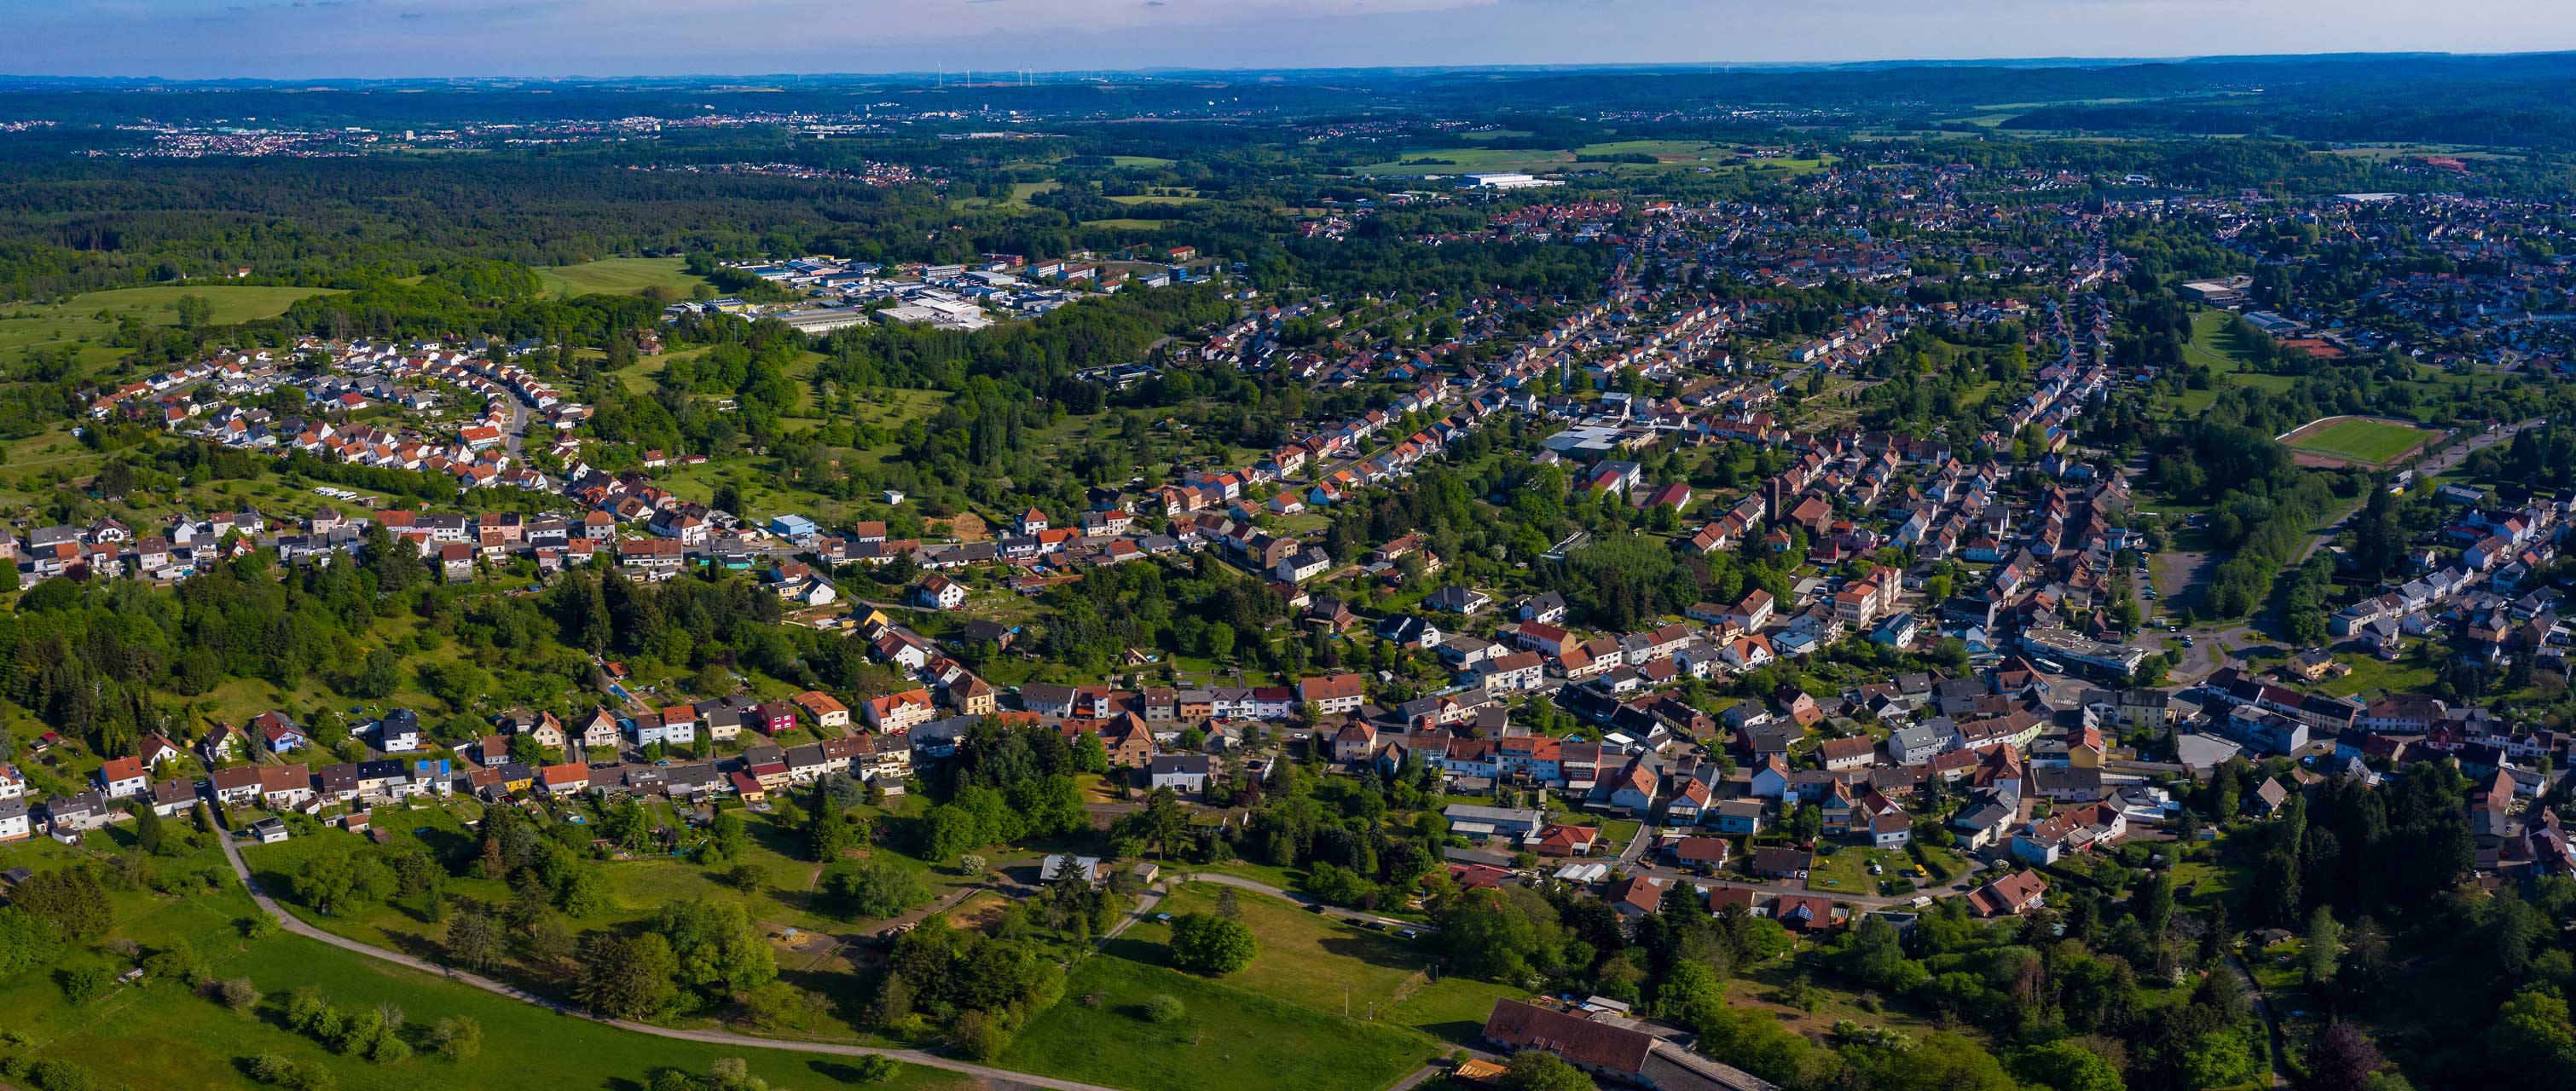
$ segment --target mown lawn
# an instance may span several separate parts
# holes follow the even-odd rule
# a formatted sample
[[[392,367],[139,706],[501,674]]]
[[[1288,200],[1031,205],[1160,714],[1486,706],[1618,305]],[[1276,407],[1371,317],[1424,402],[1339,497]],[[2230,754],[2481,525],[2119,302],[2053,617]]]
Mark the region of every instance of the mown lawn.
[[[1105,953],[1085,959],[1070,973],[1064,1000],[1030,1021],[1000,1058],[1000,1065],[1018,1070],[1145,1091],[1199,1091],[1210,1087],[1253,1091],[1375,1091],[1443,1052],[1411,1031],[1345,1019],[1259,993]],[[1186,1014],[1170,1023],[1151,1022],[1144,1013],[1148,1001],[1160,995],[1178,999]]]
[[[1887,875],[1897,874],[1901,870],[1909,871],[1913,863],[1900,852],[1884,853],[1873,848],[1841,845],[1828,855],[1820,851],[1812,860],[1807,883],[1808,890],[1850,894],[1876,894],[1876,878],[1867,873],[1867,864],[1874,859],[1879,860]]]
[[[2177,892],[2189,892],[2184,904],[2195,906],[2225,904],[2232,913],[2240,912],[2251,885],[2251,867],[2231,859],[2235,848],[2222,844],[2204,845],[2192,850],[2192,858],[2177,861],[2167,873]]]
[[[2335,660],[2351,668],[2350,673],[2324,681],[2318,688],[2329,695],[2347,697],[2380,692],[2404,692],[2428,688],[2435,681],[2437,670],[2432,666],[2415,662],[2411,654],[2395,662],[2386,661],[2374,655],[2338,653]]]

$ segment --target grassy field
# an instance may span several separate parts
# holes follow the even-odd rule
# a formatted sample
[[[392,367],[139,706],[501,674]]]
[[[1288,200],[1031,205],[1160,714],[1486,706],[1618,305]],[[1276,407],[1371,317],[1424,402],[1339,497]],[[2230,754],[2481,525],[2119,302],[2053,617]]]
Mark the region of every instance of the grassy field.
[[[1983,1034],[1971,1026],[1946,1027],[1910,1000],[1849,991],[1823,974],[1809,980],[1806,996],[1812,1007],[1789,1003],[1790,984],[1807,974],[1785,957],[1742,972],[1740,982],[1730,984],[1727,1000],[1729,1006],[1762,1010],[1774,1016],[1784,1028],[1818,1040],[1827,1037],[1836,1023],[1847,1021],[1865,1026],[1883,1027],[1918,1035],[1945,1028],[1978,1039]]]
[[[1118,217],[1083,221],[1084,226],[1128,230],[1157,230],[1164,226],[1165,221],[1132,217]]]
[[[2402,157],[2443,156],[2465,160],[2489,160],[2518,161],[2525,157],[2519,155],[2481,150],[2462,145],[2434,144],[2393,144],[2346,147],[2333,149],[2330,154],[2343,157],[2364,159],[2380,162]]]
[[[2313,432],[2287,441],[2295,449],[2336,456],[2374,465],[2384,465],[2413,449],[2427,438],[2429,432],[2407,425],[2365,418],[2347,418],[2327,424]]]
[[[1005,1067],[1057,1077],[1155,1091],[1190,1091],[1219,1087],[1257,1091],[1375,1091],[1436,1056],[1442,1049],[1408,1031],[1345,1019],[1257,993],[1105,953],[1083,960],[1068,976],[1065,999],[1030,1021],[998,1061]],[[1151,1022],[1144,1013],[1147,1002],[1158,995],[1178,999],[1187,1014],[1170,1023]]]
[[[1176,164],[1177,160],[1148,156],[1123,155],[1110,156],[1113,166],[1122,167],[1168,167]]]
[[[719,1058],[743,1057],[755,1073],[789,1087],[844,1083],[850,1070],[842,1058],[686,1042],[618,1030],[584,1018],[561,1015],[291,935],[251,943],[234,938],[207,952],[219,978],[246,977],[268,997],[254,1013],[235,1014],[171,981],[126,987],[81,1007],[67,1007],[50,979],[31,974],[0,991],[0,1007],[15,1028],[35,1041],[34,1055],[72,1060],[90,1067],[107,1087],[256,1088],[245,1071],[250,1058],[269,1053],[323,1065],[350,1091],[424,1091],[460,1087],[639,1087],[659,1068],[704,1072]],[[408,1034],[417,1043],[442,1017],[465,1016],[480,1022],[486,1039],[479,1056],[451,1062],[422,1051],[401,1064],[379,1065],[337,1053],[284,1027],[278,1009],[288,991],[317,985],[336,1006],[364,1011],[389,1003],[404,1011]],[[940,1071],[906,1067],[889,1086],[918,1089],[970,1087],[972,1081]]]
[[[2183,345],[2183,355],[2186,362],[2196,367],[2208,368],[2216,374],[2231,376],[2236,383],[2277,393],[2288,389],[2293,381],[2290,377],[2252,372],[2252,354],[2230,333],[2231,311],[2209,310],[2194,315],[2192,339]],[[2186,390],[2171,404],[2179,414],[2189,416],[2204,412],[2220,393],[2214,384],[2211,388]]]
[[[1731,146],[1684,140],[1636,140],[1591,144],[1575,150],[1477,146],[1431,149],[1410,149],[1389,161],[1352,168],[1358,174],[1401,176],[1482,172],[1519,172],[1538,173],[1592,169],[1708,168],[1806,173],[1821,169],[1826,161],[1809,159],[1741,159]],[[1653,155],[1655,164],[1610,162],[1610,156]],[[1411,160],[1436,160],[1427,164]]]
[[[791,1088],[844,1082],[847,1067],[838,1058],[683,1042],[620,1031],[586,1019],[556,1015],[525,1004],[287,934],[248,942],[237,924],[257,911],[210,841],[193,853],[153,861],[161,876],[201,876],[170,893],[109,889],[113,924],[106,938],[136,940],[148,953],[187,939],[217,979],[248,978],[268,999],[251,1011],[236,1014],[171,980],[120,987],[83,1005],[69,1004],[50,973],[27,973],[0,981],[0,1019],[24,1040],[26,1055],[74,1061],[93,1070],[103,1087],[252,1089],[245,1065],[258,1054],[275,1054],[323,1065],[350,1091],[431,1091],[444,1088],[529,1086],[638,1088],[660,1067],[703,1072],[719,1057],[744,1056],[756,1073]],[[398,1005],[414,1045],[441,1018],[461,1014],[481,1023],[486,1041],[480,1056],[450,1063],[423,1052],[398,1064],[378,1065],[338,1054],[284,1027],[276,1007],[292,989],[314,985],[345,1010]],[[0,867],[53,868],[124,843],[130,835],[120,828],[89,834],[78,847],[37,839],[0,848]],[[906,1068],[892,1087],[966,1089],[969,1081],[931,1070]],[[64,958],[63,966],[128,964],[84,948]]]
[[[959,197],[951,199],[950,206],[958,209],[995,208],[1022,211],[1030,210],[1029,198],[1037,194],[1061,189],[1061,183],[1056,180],[1013,182],[1011,196],[1000,201],[990,197]]]
[[[891,510],[874,495],[840,501],[790,484],[775,460],[757,457],[750,460],[694,465],[663,473],[661,483],[679,495],[702,502],[711,498],[717,480],[732,479],[741,491],[750,514],[763,517],[786,512],[803,514],[829,524],[853,520],[886,518]],[[943,392],[887,389],[863,393],[858,401],[856,419],[894,431],[912,420],[935,416],[950,396]],[[832,448],[832,455],[848,464],[876,466],[899,453],[900,443],[892,441],[864,449]],[[630,372],[624,376],[632,389],[651,390],[653,379]],[[821,422],[815,417],[784,417],[790,427],[811,427]]]
[[[741,901],[773,941],[782,967],[797,970],[796,984],[828,995],[857,987],[848,951],[827,938],[864,928],[812,893],[821,866],[799,857],[800,836],[757,814],[746,816],[753,843],[743,861],[760,869],[763,879],[751,890],[737,890],[719,883],[713,872],[687,859],[653,855],[603,864],[608,882],[607,905],[599,912],[570,922],[579,928],[620,927],[649,919],[669,902],[699,898]],[[408,906],[380,903],[327,918],[289,904],[299,917],[330,932],[376,946],[431,958],[444,949],[450,918],[432,922]],[[272,890],[288,890],[307,860],[349,837],[335,830],[272,845],[246,846],[244,854],[255,875]],[[451,852],[471,841],[459,814],[434,806],[413,809],[381,808],[373,812],[377,828],[419,839],[435,852]],[[969,883],[966,877],[881,849],[877,855],[920,873],[934,899],[957,893]],[[456,895],[499,904],[510,896],[505,883],[475,877],[451,878],[447,888]],[[564,983],[535,977],[526,967],[514,963],[494,969],[493,976],[542,993],[561,993]],[[657,823],[680,830],[683,848],[696,842],[677,814],[656,803]],[[996,867],[1016,867],[1034,860],[1035,850],[989,854]],[[833,1037],[864,1038],[856,1028],[828,1017],[816,1030]],[[918,799],[897,801],[903,814],[919,810]],[[859,809],[871,817],[881,817],[873,808]]]
[[[0,305],[0,355],[13,355],[20,350],[93,342],[82,349],[84,362],[112,359],[122,352],[107,345],[123,315],[136,315],[149,325],[176,326],[178,300],[191,294],[206,299],[211,306],[210,322],[220,326],[280,315],[295,301],[319,294],[333,294],[335,289],[206,283],[123,289],[87,293],[56,304],[23,303]]]
[[[2351,668],[2351,673],[2324,681],[2317,688],[2332,696],[2351,697],[2380,692],[2407,692],[2429,688],[2437,678],[2436,667],[2413,662],[2411,656],[2393,663],[2371,655],[2337,653],[2337,661]]]
[[[1113,202],[1131,206],[1170,205],[1186,205],[1206,202],[1207,198],[1195,195],[1169,195],[1136,194],[1112,196],[1107,199]]]
[[[1227,984],[1330,1014],[1401,1026],[1456,1043],[1476,1037],[1496,998],[1523,996],[1519,990],[1465,978],[1431,979],[1432,953],[1422,943],[1346,924],[1330,916],[1309,913],[1283,900],[1238,889],[1238,911],[1260,940],[1260,953],[1247,968],[1221,980]],[[1147,920],[1113,942],[1112,950],[1137,961],[1161,965],[1170,927]],[[1215,911],[1218,886],[1189,883],[1174,890],[1158,909],[1175,915]]]
[[[545,268],[536,270],[547,293],[565,296],[592,294],[628,295],[656,285],[666,286],[684,297],[706,281],[683,270],[684,258],[610,258],[578,265]]]

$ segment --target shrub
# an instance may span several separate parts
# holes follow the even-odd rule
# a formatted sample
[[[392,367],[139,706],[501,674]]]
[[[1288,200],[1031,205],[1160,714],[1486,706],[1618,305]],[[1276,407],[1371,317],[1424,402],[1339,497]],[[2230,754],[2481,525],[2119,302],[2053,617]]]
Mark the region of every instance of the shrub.
[[[869,919],[883,919],[899,915],[928,897],[929,892],[920,875],[911,869],[884,859],[870,859],[861,861],[836,863],[823,876],[821,884],[856,916]]]
[[[1220,915],[1189,913],[1174,921],[1169,945],[1173,964],[1181,968],[1220,975],[1233,973],[1248,965],[1257,953],[1256,938],[1248,925]]]
[[[205,978],[204,962],[186,939],[182,937],[173,939],[167,947],[155,952],[143,962],[143,968],[151,977],[181,982],[193,985]]]
[[[74,1062],[56,1059],[39,1059],[29,1067],[28,1081],[40,1091],[92,1091],[96,1086],[95,1077],[88,1069]]]
[[[440,1020],[435,1026],[432,1036],[434,1047],[440,1056],[451,1061],[468,1059],[479,1054],[483,1034],[478,1020],[465,1016],[452,1016]]]
[[[959,1015],[950,1030],[950,1043],[971,1060],[984,1062],[996,1059],[1009,1044],[1010,1032],[998,1017],[982,1010],[970,1010]]]
[[[301,1062],[292,1065],[278,1081],[278,1085],[290,1091],[336,1091],[336,1078],[327,1068],[316,1062]]]
[[[365,1050],[366,1059],[379,1064],[395,1064],[410,1058],[412,1051],[408,1043],[390,1028],[379,1026]]]
[[[106,993],[115,983],[116,972],[105,966],[85,965],[63,971],[59,979],[66,995],[73,1004],[85,1003]]]
[[[285,1019],[288,1027],[298,1032],[323,1036],[320,1029],[326,1019],[334,1016],[317,986],[306,986],[295,989],[288,997],[285,1008]]]
[[[255,1006],[260,999],[260,994],[251,981],[245,978],[223,980],[217,987],[218,999],[227,1007],[237,1011],[245,1011]]]
[[[851,1065],[851,1078],[846,1082],[865,1083],[889,1083],[899,1070],[894,1062],[883,1056],[869,1055],[856,1058]]]
[[[1178,1021],[1186,1016],[1186,1007],[1178,998],[1167,994],[1157,994],[1146,1001],[1143,1008],[1145,1017],[1148,1021],[1156,1023],[1169,1023]]]

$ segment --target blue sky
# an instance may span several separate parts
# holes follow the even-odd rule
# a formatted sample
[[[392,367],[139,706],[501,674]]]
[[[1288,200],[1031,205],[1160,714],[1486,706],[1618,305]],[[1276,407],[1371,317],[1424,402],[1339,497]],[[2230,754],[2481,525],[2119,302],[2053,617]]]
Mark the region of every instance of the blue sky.
[[[0,0],[0,74],[271,78],[514,75],[531,76],[1036,69],[1062,71],[1169,66],[1244,68],[1468,64],[1834,61],[1880,59],[2442,50],[2488,52],[2576,49],[2576,17],[2567,0],[2061,0]]]

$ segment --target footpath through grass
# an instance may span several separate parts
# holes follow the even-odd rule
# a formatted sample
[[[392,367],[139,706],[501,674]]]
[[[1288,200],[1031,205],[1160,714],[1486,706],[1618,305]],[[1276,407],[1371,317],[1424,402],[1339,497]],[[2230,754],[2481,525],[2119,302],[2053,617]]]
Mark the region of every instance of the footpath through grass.
[[[69,1001],[54,972],[29,972],[0,980],[0,1022],[18,1037],[0,1052],[71,1061],[91,1069],[102,1087],[254,1090],[247,1064],[262,1053],[320,1063],[345,1091],[446,1091],[453,1088],[641,1088],[659,1067],[704,1072],[719,1057],[744,1057],[754,1072],[785,1088],[831,1086],[849,1080],[848,1058],[687,1042],[650,1036],[568,1016],[283,932],[249,941],[239,925],[259,912],[210,840],[185,856],[153,858],[150,866],[175,893],[109,888],[112,927],[99,943],[66,954],[55,969],[96,966],[119,972],[133,963],[105,951],[111,941],[132,940],[148,955],[183,940],[197,952],[214,980],[249,979],[265,999],[247,1011],[235,1012],[172,979],[117,986],[83,1004]],[[309,984],[343,1010],[370,1010],[387,1003],[402,1010],[407,1041],[422,1048],[438,1019],[469,1016],[481,1024],[485,1045],[476,1057],[450,1062],[421,1049],[409,1060],[385,1066],[332,1052],[322,1043],[287,1029],[280,1010],[288,993]],[[79,847],[38,839],[0,847],[0,867],[55,868],[128,842],[129,830],[114,828],[88,834]],[[889,1087],[914,1090],[970,1088],[973,1082],[941,1071],[906,1067]]]
[[[250,1012],[235,1013],[173,981],[119,987],[86,1005],[72,1006],[45,975],[27,975],[0,989],[0,1015],[35,1043],[33,1055],[74,1061],[92,1069],[103,1085],[148,1088],[255,1088],[247,1062],[263,1053],[326,1066],[346,1091],[446,1091],[453,1088],[556,1087],[642,1087],[657,1068],[704,1072],[720,1057],[745,1057],[754,1073],[786,1087],[840,1084],[854,1072],[844,1058],[663,1039],[555,1013],[416,971],[395,967],[301,937],[281,935],[254,942],[235,939],[221,949],[205,948],[218,978],[248,978],[266,997]],[[482,1026],[485,1041],[478,1056],[450,1062],[424,1051],[386,1066],[334,1053],[313,1039],[286,1029],[280,1009],[289,991],[315,985],[343,1010],[373,1010],[382,1003],[402,1009],[407,1036],[420,1046],[438,1019],[469,1016]],[[906,1066],[889,1087],[912,1089],[968,1088],[973,1082],[950,1073]]]

